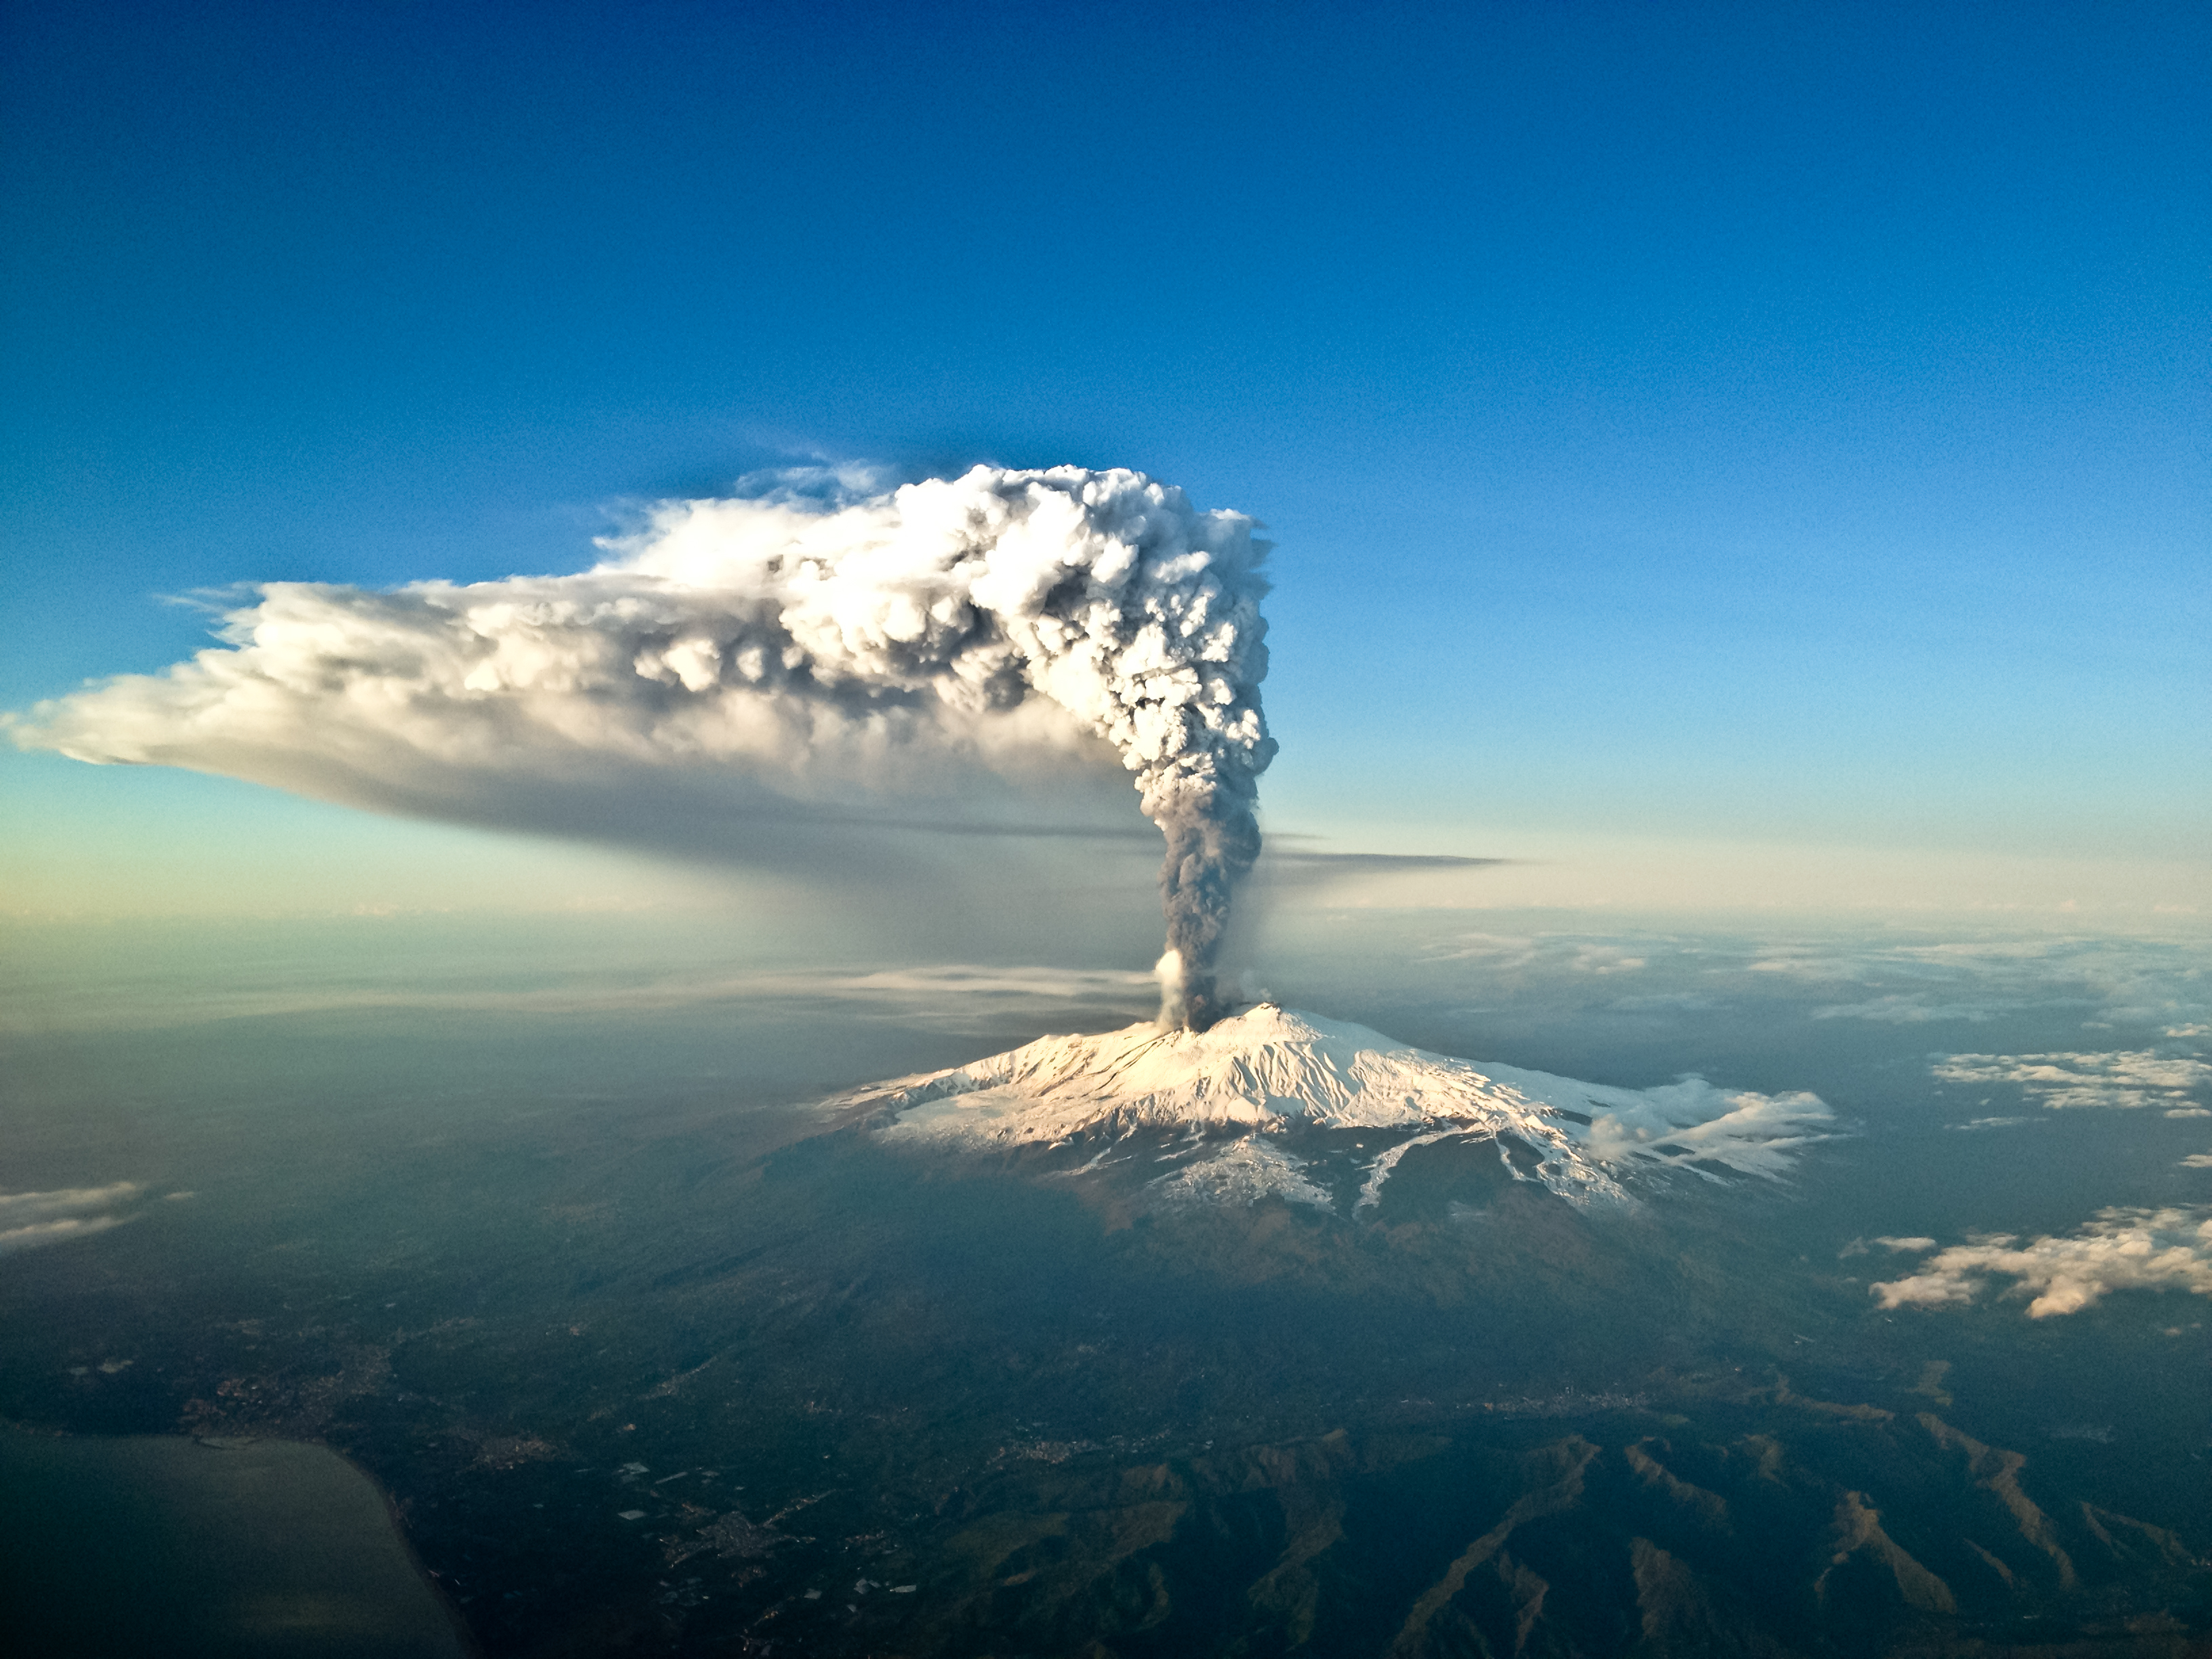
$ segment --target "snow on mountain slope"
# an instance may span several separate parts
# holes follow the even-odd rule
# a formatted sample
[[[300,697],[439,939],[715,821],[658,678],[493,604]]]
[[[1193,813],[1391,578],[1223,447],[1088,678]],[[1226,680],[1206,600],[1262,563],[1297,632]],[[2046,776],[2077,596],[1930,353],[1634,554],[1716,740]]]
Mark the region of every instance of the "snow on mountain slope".
[[[1375,1204],[1396,1164],[1414,1146],[1458,1138],[1492,1139],[1515,1179],[1533,1179],[1579,1205],[1632,1202],[1617,1176],[1637,1168],[1680,1167],[1715,1179],[1717,1167],[1771,1179],[1786,1171],[1797,1148],[1826,1137],[1832,1115],[1815,1095],[1724,1091],[1693,1077],[1647,1091],[1621,1089],[1505,1066],[1484,1066],[1407,1047],[1366,1027],[1261,1003],[1198,1032],[1143,1024],[1102,1035],[1051,1036],[954,1069],[890,1081],[842,1097],[834,1106],[878,1109],[878,1130],[890,1139],[1002,1149],[1103,1144],[1085,1169],[1111,1162],[1117,1145],[1146,1131],[1182,1131],[1185,1167],[1153,1182],[1163,1200],[1252,1200],[1268,1193],[1331,1209],[1334,1202],[1281,1140],[1302,1130],[1368,1129],[1391,1141],[1369,1161],[1355,1210]],[[1514,1161],[1513,1143],[1534,1156],[1532,1172]]]

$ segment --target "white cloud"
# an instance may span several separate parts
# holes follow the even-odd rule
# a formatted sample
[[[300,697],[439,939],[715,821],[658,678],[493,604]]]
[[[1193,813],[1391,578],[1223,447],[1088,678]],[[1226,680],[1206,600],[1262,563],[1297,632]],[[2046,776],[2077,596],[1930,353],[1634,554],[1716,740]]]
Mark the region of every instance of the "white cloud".
[[[1510,969],[1531,964],[1553,941],[1533,936],[1502,935],[1478,932],[1459,934],[1433,945],[1424,953],[1425,959],[1434,962],[1454,961],[1475,961],[1494,968]]]
[[[1503,971],[1531,968],[1547,971],[1601,976],[1640,970],[1647,967],[1651,955],[1671,949],[1677,942],[1667,938],[1626,939],[1571,933],[1517,935],[1475,932],[1453,933],[1427,946],[1422,957],[1430,962],[1471,961]]]
[[[1637,1091],[1584,1084],[1572,1085],[1580,1098],[1567,1096],[1555,1079],[1545,1079],[1534,1095],[1590,1112],[1593,1120],[1580,1137],[1589,1154],[1601,1162],[1625,1167],[1640,1164],[1686,1169],[1708,1175],[1704,1164],[1720,1164],[1747,1175],[1779,1180],[1793,1168],[1797,1155],[1812,1145],[1835,1138],[1834,1114],[1818,1096],[1800,1091],[1772,1095],[1721,1089],[1693,1075],[1672,1084]],[[1504,1068],[1488,1068],[1498,1076],[1542,1078],[1540,1073],[1510,1073]]]
[[[1914,1024],[1942,1021],[1985,1021],[1996,1018],[2002,1010],[1987,1004],[1960,1002],[1925,1002],[1907,995],[1892,994],[1869,1001],[1829,1005],[1813,1010],[1812,1018],[1823,1019],[1853,1018],[1887,1024]]]
[[[1882,1308],[1962,1306],[1972,1303],[1995,1277],[2014,1280],[2007,1294],[2033,1297],[2027,1312],[2037,1319],[2080,1311],[2113,1291],[2179,1289],[2212,1297],[2212,1209],[2107,1209],[2068,1237],[2041,1237],[2023,1246],[2011,1235],[1984,1236],[1936,1253],[1913,1275],[1869,1287]]]
[[[1696,993],[1666,993],[1617,998],[1604,1006],[1619,1012],[1643,1013],[1711,1012],[1726,1006],[1711,995]]]
[[[107,1212],[132,1201],[143,1189],[137,1183],[124,1182],[100,1188],[62,1189],[0,1194],[0,1255],[91,1235],[118,1225],[130,1218],[112,1213],[88,1214],[84,1212]]]
[[[2176,1038],[2206,1030],[2206,978],[2201,946],[2172,940],[2104,936],[2082,938],[1986,939],[1915,944],[1838,940],[1769,945],[1747,965],[1749,972],[1815,984],[1858,988],[1862,994],[1818,1007],[1814,1017],[1897,1024],[1990,1020],[2032,1010],[2081,1009],[2095,1024],[2139,1024]]]
[[[2181,1167],[2212,1169],[2212,1153],[2197,1153],[2186,1156],[2180,1162]]]
[[[2202,1107],[2191,1106],[2169,1109],[2163,1115],[2171,1119],[2190,1119],[2212,1117],[2212,1109]]]
[[[2185,1103],[2185,1092],[2212,1082],[2212,1066],[2197,1058],[2162,1056],[2149,1049],[2103,1053],[2072,1052],[2020,1055],[1954,1054],[1940,1060],[1933,1069],[1937,1078],[1954,1083],[2020,1085],[2037,1103],[2053,1109],[2099,1108],[2126,1109]]]
[[[123,1218],[105,1215],[85,1218],[67,1218],[0,1230],[0,1255],[100,1232],[120,1224]]]
[[[100,1209],[131,1200],[141,1190],[137,1183],[126,1182],[100,1188],[61,1189],[16,1194],[0,1194],[0,1226],[92,1209]]]
[[[1850,975],[1837,961],[1801,952],[1795,949],[1777,949],[1748,963],[1746,971],[1816,981],[1825,981],[1846,978]]]
[[[1640,955],[1632,955],[1615,945],[1588,945],[1578,947],[1571,965],[1574,971],[1594,975],[1609,975],[1641,969],[1647,966],[1647,958]]]
[[[1907,1025],[1947,1021],[1986,1022],[2032,1012],[2047,1019],[2078,1018],[2085,1024],[2148,1027],[2172,1036],[2196,1029],[2182,1022],[2204,1013],[2208,978],[2202,947],[2185,942],[2122,936],[1975,939],[1910,944],[1843,934],[1734,948],[1712,936],[1687,939],[1663,934],[1524,933],[1492,931],[1440,933],[1421,952],[1425,962],[1474,962],[1503,979],[1586,974],[1635,961],[1654,974],[1693,972],[1714,997],[1818,998],[1805,1012],[1812,1018]]]

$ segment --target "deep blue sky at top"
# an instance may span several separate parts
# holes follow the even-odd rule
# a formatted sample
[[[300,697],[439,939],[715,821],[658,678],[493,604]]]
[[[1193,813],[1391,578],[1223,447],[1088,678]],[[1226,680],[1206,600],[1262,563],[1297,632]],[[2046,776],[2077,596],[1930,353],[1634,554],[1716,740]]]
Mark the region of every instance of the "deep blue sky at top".
[[[2198,5],[1301,5],[109,4],[15,0],[5,37],[4,707],[174,659],[203,642],[204,620],[150,596],[270,577],[381,584],[580,567],[610,501],[722,490],[739,471],[826,453],[901,464],[1134,465],[1267,520],[1279,544],[1272,710],[1285,745],[1273,799],[1443,823],[1513,796],[1599,828],[1953,840],[2020,833],[2039,847],[2178,854],[2203,827],[2206,14]]]

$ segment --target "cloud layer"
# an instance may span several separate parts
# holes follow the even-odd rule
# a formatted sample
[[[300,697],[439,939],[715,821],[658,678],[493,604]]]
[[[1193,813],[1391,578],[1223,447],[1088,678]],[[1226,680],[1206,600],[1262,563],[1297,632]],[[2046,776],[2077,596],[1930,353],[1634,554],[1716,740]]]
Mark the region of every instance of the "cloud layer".
[[[1993,1279],[2011,1279],[2008,1294],[2031,1296],[2027,1313],[2035,1319],[2080,1312],[2112,1291],[2126,1289],[2180,1290],[2212,1297],[2212,1209],[2106,1209],[2069,1237],[2042,1237],[2023,1245],[2012,1235],[1985,1235],[1935,1254],[1916,1274],[1869,1287],[1881,1308],[1961,1306],[1973,1302]],[[1918,1250],[1933,1247],[1932,1239],[1876,1240],[1895,1249]]]
[[[1923,943],[1814,941],[1762,947],[1752,970],[1764,976],[1850,994],[1813,1011],[1815,1018],[1902,1024],[2002,1019],[2032,1009],[2082,1008],[2100,1022],[2150,1026],[2171,1039],[2200,1034],[2205,1012],[2207,978],[2200,942],[2092,935],[2071,938],[1996,938]]]
[[[1583,1085],[1584,1097],[1596,1108],[1583,1142],[1592,1157],[1613,1165],[1648,1164],[1708,1174],[1707,1165],[1723,1165],[1743,1174],[1778,1180],[1788,1173],[1804,1148],[1834,1138],[1834,1113],[1818,1096],[1800,1091],[1774,1095],[1718,1088],[1692,1075],[1670,1085],[1638,1091]]]
[[[1933,1067],[1936,1077],[1952,1083],[2020,1085],[2038,1104],[2057,1109],[2087,1108],[2134,1109],[2154,1105],[2186,1110],[2191,1091],[2212,1082],[2212,1065],[2194,1057],[2162,1055],[2149,1050],[2106,1052],[2067,1052],[2018,1055],[1964,1054],[1948,1056]]]
[[[66,1189],[0,1194],[0,1255],[62,1242],[111,1229],[130,1218],[112,1212],[137,1198],[142,1190],[137,1183],[125,1182],[101,1188]]]

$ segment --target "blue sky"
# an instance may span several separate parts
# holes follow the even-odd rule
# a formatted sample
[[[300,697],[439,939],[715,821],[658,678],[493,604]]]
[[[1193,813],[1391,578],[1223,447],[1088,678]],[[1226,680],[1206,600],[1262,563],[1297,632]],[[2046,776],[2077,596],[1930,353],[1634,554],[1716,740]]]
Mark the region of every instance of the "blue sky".
[[[5,18],[7,236],[0,705],[18,709],[100,674],[153,672],[204,645],[205,616],[159,598],[270,578],[386,584],[580,568],[611,503],[717,492],[748,470],[829,455],[923,470],[994,462],[1136,466],[1264,520],[1277,543],[1268,709],[1284,752],[1265,784],[1270,824],[1355,848],[1510,855],[1636,877],[1516,891],[1730,896],[1730,869],[1856,860],[1859,899],[1950,890],[2034,907],[2083,893],[2116,915],[2206,905],[2205,446],[2205,16],[2193,6],[76,6],[25,0]],[[393,902],[506,893],[463,872],[501,859],[468,835],[362,818],[222,781],[94,769],[9,755],[0,824],[17,910],[244,904],[248,890],[352,896],[366,870]],[[531,848],[532,891],[585,869]]]

